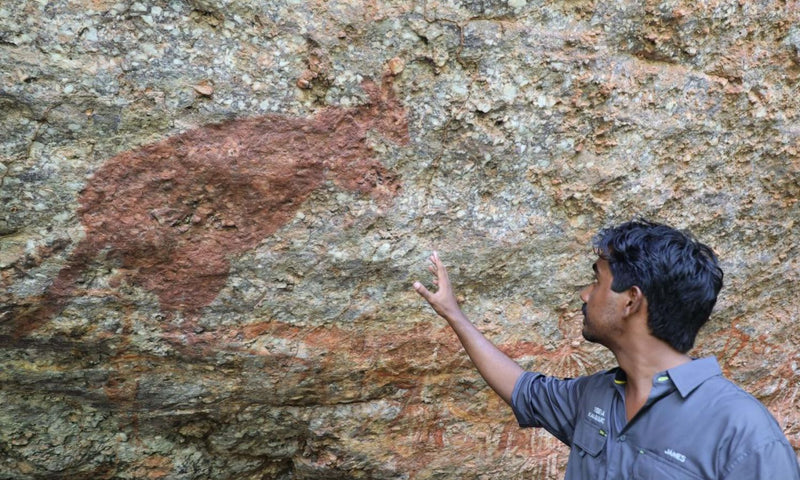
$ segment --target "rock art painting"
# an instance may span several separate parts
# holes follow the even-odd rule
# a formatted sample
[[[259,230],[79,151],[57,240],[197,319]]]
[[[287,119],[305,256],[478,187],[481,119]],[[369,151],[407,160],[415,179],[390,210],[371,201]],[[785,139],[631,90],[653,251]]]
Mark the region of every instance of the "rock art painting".
[[[464,387],[479,377],[449,325],[423,322],[398,332],[379,328],[358,332],[335,325],[323,325],[311,328],[291,325],[276,320],[221,328],[196,334],[192,347],[177,345],[173,352],[183,359],[181,366],[196,373],[195,381],[220,399],[235,391],[235,399],[258,398],[254,404],[305,407],[368,404],[385,401],[395,413],[381,420],[372,412],[360,421],[359,431],[367,440],[352,440],[367,452],[370,435],[377,434],[387,443],[377,444],[398,470],[412,478],[426,478],[438,467],[447,468],[441,448],[459,447],[475,456],[496,459],[511,455],[526,458],[526,472],[538,472],[555,468],[554,459],[565,449],[543,431],[517,428],[502,401],[479,379],[474,387]],[[164,398],[151,391],[158,378],[171,368],[165,365],[169,360],[129,348],[130,335],[108,351],[118,352],[106,360],[109,376],[86,388],[86,395],[107,410],[119,412],[119,430],[128,431],[137,439],[139,429],[165,422],[164,416],[151,414],[160,411]],[[572,336],[552,347],[536,342],[513,340],[497,344],[501,349],[517,360],[536,358],[538,364],[546,365],[553,374],[568,377],[587,373],[593,350],[575,340],[576,329],[565,326],[561,332]],[[224,400],[207,412],[204,396],[183,399],[184,415],[191,410],[191,417],[170,421],[200,424],[220,418],[243,431],[256,427],[239,424],[236,415],[226,416],[229,409],[238,410],[237,401]],[[314,468],[321,472],[340,461],[341,449],[322,443],[302,455],[305,461],[322,462]],[[218,352],[235,353],[237,359],[258,359],[262,368],[254,369],[239,360],[217,365]],[[303,424],[296,426],[296,435],[304,436],[309,445],[319,441]],[[564,324],[579,325],[578,313],[565,312]],[[259,430],[257,436],[267,442],[271,434]],[[226,394],[213,390],[225,384]],[[332,472],[330,477],[321,475],[313,478],[340,478]],[[299,453],[292,460],[300,461]]]
[[[252,249],[290,220],[310,194],[329,180],[343,189],[371,195],[379,201],[389,201],[401,188],[397,176],[385,168],[375,157],[366,140],[371,130],[400,145],[409,142],[406,112],[393,93],[391,75],[386,74],[380,86],[365,80],[361,86],[369,96],[369,103],[355,108],[327,107],[311,118],[271,115],[241,119],[201,127],[113,157],[92,174],[80,196],[78,213],[86,236],[77,244],[57,277],[31,310],[13,318],[12,332],[18,337],[36,329],[60,312],[69,301],[87,265],[102,254],[119,265],[120,275],[116,282],[127,281],[155,294],[165,315],[180,313],[191,319],[214,300],[227,281],[230,257]]]

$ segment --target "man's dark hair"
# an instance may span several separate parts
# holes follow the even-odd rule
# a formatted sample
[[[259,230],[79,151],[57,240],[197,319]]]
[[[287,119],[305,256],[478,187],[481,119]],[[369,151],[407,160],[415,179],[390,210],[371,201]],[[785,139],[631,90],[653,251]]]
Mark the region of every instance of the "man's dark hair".
[[[594,237],[593,245],[597,254],[608,261],[613,276],[612,291],[621,292],[633,286],[638,286],[646,297],[648,305],[648,326],[652,335],[666,342],[682,353],[688,352],[693,346],[696,335],[709,318],[723,283],[723,273],[711,248],[699,242],[686,232],[682,232],[665,225],[643,220],[636,220],[602,230]]]

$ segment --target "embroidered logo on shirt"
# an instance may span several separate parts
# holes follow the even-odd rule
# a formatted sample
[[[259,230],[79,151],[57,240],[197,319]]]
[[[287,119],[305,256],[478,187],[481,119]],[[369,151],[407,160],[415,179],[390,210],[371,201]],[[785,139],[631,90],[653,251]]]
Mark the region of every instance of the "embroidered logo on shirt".
[[[601,424],[605,424],[605,411],[598,407],[594,407],[592,411],[587,414],[589,418]]]
[[[686,461],[686,456],[671,449],[667,449],[663,453],[683,463]]]

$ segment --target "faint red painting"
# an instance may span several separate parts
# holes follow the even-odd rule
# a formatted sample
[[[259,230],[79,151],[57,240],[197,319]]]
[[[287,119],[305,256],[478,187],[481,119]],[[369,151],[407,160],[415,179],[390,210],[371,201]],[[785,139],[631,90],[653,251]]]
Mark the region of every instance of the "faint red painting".
[[[361,85],[370,98],[367,104],[353,108],[329,107],[308,118],[280,115],[268,115],[203,126],[111,158],[92,175],[80,195],[78,212],[86,237],[74,247],[63,269],[31,309],[12,318],[12,330],[17,337],[32,331],[60,312],[71,299],[86,267],[102,254],[117,264],[123,280],[155,293],[165,314],[180,312],[191,318],[214,300],[227,281],[230,258],[255,247],[291,219],[307,198],[327,180],[344,189],[368,194],[383,202],[395,197],[401,186],[397,177],[377,160],[366,139],[370,130],[399,145],[409,142],[406,111],[392,91],[392,76],[385,75],[381,86],[366,80]]]

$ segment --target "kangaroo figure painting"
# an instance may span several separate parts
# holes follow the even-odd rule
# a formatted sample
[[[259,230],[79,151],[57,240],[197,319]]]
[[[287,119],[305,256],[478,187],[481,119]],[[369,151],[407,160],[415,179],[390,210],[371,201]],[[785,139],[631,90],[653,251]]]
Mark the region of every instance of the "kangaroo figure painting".
[[[228,279],[230,257],[252,249],[291,219],[311,193],[328,179],[343,189],[369,194],[381,201],[392,199],[401,187],[395,175],[383,167],[367,144],[367,133],[372,130],[398,144],[408,143],[407,113],[394,96],[390,75],[385,75],[381,86],[365,80],[361,86],[369,96],[369,103],[355,108],[327,107],[311,118],[271,115],[241,119],[201,127],[113,157],[94,173],[80,194],[78,212],[86,237],[75,246],[65,265],[31,310],[11,317],[12,331],[17,338],[36,329],[59,313],[71,299],[87,265],[103,253],[119,265],[122,278],[157,295],[161,310],[169,315],[178,312],[193,318],[214,300]]]

